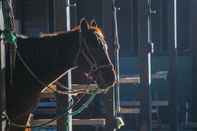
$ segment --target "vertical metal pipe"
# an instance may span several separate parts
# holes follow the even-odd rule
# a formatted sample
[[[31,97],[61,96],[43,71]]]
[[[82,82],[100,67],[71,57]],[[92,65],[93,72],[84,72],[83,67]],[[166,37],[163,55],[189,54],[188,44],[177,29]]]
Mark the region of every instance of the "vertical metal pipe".
[[[174,47],[176,51],[177,49],[177,0],[174,0]]]
[[[72,110],[71,108],[69,111],[68,109],[68,115],[61,119],[58,119],[57,122],[57,131],[72,131],[72,115],[69,115]],[[69,97],[65,97],[61,95],[58,95],[57,93],[57,113],[62,113],[66,111],[64,110],[68,107],[70,107],[70,101],[72,101],[72,96],[70,95],[67,96]],[[64,4],[60,5],[66,8],[64,8],[65,16],[65,23],[67,25],[63,28],[66,28],[66,31],[69,31],[70,29],[70,0],[64,0],[60,1]],[[68,88],[69,88],[70,91],[72,87],[72,80],[71,71],[70,69],[67,76],[67,80],[64,82],[66,83]],[[68,103],[65,103],[64,99],[66,98],[68,99]]]
[[[70,0],[66,0],[66,30],[69,31],[70,31],[71,26],[70,13]],[[70,109],[68,110],[68,114],[67,118],[68,124],[67,131],[72,131],[72,115],[69,114],[72,112],[72,109]],[[68,73],[68,89],[71,90],[72,90],[72,78],[71,69]],[[72,97],[69,93],[68,98],[68,106],[71,106],[70,103],[72,101]]]
[[[152,40],[151,21],[152,10],[151,7],[151,0],[142,0],[138,2],[138,22],[139,20],[138,27],[138,32],[139,52],[140,70],[140,77],[142,92],[143,95],[142,96],[140,99],[141,105],[140,115],[140,119],[139,124],[138,131],[152,131],[152,105],[151,86],[151,52],[153,47],[152,46]]]
[[[152,45],[152,31],[151,27],[152,29],[151,21],[151,17],[152,13],[151,15],[152,10],[151,5],[151,0],[148,0],[148,6],[149,10],[148,15],[149,13],[148,17],[148,21],[147,19],[148,25],[147,24],[148,28],[148,35],[147,33],[148,37],[148,43],[149,45],[147,46],[151,47]],[[148,83],[150,87],[151,84],[151,50],[150,50],[146,53],[148,53]]]
[[[120,111],[120,92],[119,94],[120,90],[119,92],[120,88],[119,90],[120,84],[119,86],[120,76],[119,61],[119,53],[120,47],[119,40],[118,29],[117,12],[118,8],[116,6],[116,0],[113,0],[113,14],[114,30],[114,39],[113,43],[114,41],[115,51],[115,66],[117,82],[115,86],[115,88],[113,88],[114,92],[113,90],[114,95],[113,93],[114,99],[114,114],[116,117],[117,113],[118,112]]]
[[[6,129],[5,130],[6,125],[6,121],[2,121],[4,117],[3,113],[4,115],[6,112],[6,93],[5,89],[6,91],[5,82],[5,48],[4,41],[2,39],[3,37],[1,33],[0,35],[0,65],[1,63],[0,68],[1,66],[0,71],[0,121],[1,119],[0,124],[0,131],[5,131]],[[0,30],[4,30],[5,26],[4,28],[4,24],[3,9],[2,0],[0,0]]]
[[[177,60],[177,0],[170,0],[169,3],[169,77],[170,95],[169,103],[170,107],[170,115],[171,113],[169,120],[170,118],[170,130],[173,131],[178,131],[178,116],[177,91],[177,78],[176,74]]]
[[[66,0],[66,30],[69,31],[70,31],[71,22],[70,21],[70,0]]]

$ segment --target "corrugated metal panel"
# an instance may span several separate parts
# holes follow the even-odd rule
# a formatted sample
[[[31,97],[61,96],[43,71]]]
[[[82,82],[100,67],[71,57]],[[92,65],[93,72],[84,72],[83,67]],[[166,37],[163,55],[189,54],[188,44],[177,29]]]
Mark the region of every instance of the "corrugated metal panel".
[[[40,33],[41,32],[48,32],[49,28],[49,11],[48,0],[24,0],[23,7],[23,28],[22,33],[26,34],[27,35],[36,35]]]
[[[66,29],[66,11],[65,6],[66,8],[65,1],[63,0],[55,0],[55,19],[54,17],[55,21],[55,30],[57,31],[61,31]]]
[[[78,21],[80,21],[80,19],[84,17],[89,20],[95,19],[98,25],[102,26],[102,0],[78,0],[77,3],[77,9]]]

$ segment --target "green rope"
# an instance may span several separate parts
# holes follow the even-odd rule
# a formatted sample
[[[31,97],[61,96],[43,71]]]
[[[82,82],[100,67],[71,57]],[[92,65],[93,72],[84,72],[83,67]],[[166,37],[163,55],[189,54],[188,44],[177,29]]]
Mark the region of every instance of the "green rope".
[[[93,101],[97,94],[96,92],[98,91],[96,90],[93,92],[92,93],[89,99],[80,107],[75,111],[72,112],[67,115],[70,115],[75,116],[79,114],[85,109],[89,106],[89,104]],[[65,125],[67,128],[68,124],[68,118],[65,122]]]
[[[96,96],[99,89],[95,89],[94,91],[91,91],[91,95],[89,99],[78,109],[75,111],[71,113],[68,114],[74,116],[75,116],[82,112],[85,108],[87,108],[94,99]]]
[[[2,34],[6,42],[13,45],[16,45],[17,37],[16,38],[16,33],[11,31],[5,30],[1,32],[3,33]]]
[[[91,95],[89,99],[80,107],[75,111],[68,114],[69,115],[75,116],[81,113],[84,109],[88,107],[91,102],[93,101],[96,96],[99,89],[96,89],[90,92]],[[66,110],[68,110],[67,108]]]
[[[96,95],[97,94],[92,94],[90,97],[80,108],[73,112],[69,113],[69,115],[75,116],[81,113],[84,109],[88,107],[89,105],[94,99]]]
[[[6,42],[12,45],[15,45],[16,47],[16,41],[17,39],[16,34],[13,30],[14,26],[14,19],[12,7],[8,2],[8,0],[4,0],[3,3],[2,8],[3,6],[2,10],[3,12],[4,22],[5,30],[1,31],[1,36],[2,34]]]

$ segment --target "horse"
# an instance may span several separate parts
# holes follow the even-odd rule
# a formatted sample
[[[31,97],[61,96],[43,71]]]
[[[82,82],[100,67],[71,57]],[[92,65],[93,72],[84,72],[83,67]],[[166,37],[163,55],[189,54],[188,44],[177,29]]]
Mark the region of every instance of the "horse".
[[[32,37],[17,37],[17,50],[14,67],[12,73],[12,82],[10,82],[10,77],[6,77],[6,85],[7,115],[9,119],[13,122],[18,124],[25,125],[27,121],[29,115],[39,102],[41,92],[45,87],[42,83],[48,84],[55,79],[62,73],[75,66],[82,67],[84,72],[88,72],[92,79],[96,81],[96,83],[100,89],[104,90],[114,86],[116,77],[113,65],[109,57],[107,48],[107,44],[101,29],[97,25],[95,22],[88,23],[86,19],[82,19],[77,27],[67,32],[58,32],[48,35],[36,38]],[[18,127],[11,124],[7,130],[10,131],[21,131],[26,129],[23,127]],[[10,73],[6,73],[6,76],[10,76]]]

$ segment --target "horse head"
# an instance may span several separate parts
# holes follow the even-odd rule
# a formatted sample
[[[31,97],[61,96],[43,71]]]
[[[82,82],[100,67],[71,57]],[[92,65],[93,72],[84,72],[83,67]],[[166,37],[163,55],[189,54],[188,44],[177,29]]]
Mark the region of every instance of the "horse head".
[[[79,26],[79,48],[76,61],[77,65],[82,65],[84,71],[88,72],[88,75],[95,80],[95,81],[100,89],[108,89],[108,88],[113,86],[115,82],[116,77],[115,74],[114,67],[110,59],[108,52],[107,43],[104,38],[104,36],[101,30],[97,25],[95,21],[92,21],[89,25],[88,22],[84,19],[82,19]]]

